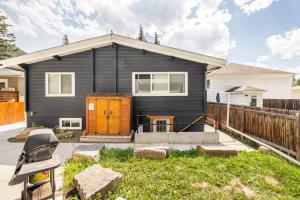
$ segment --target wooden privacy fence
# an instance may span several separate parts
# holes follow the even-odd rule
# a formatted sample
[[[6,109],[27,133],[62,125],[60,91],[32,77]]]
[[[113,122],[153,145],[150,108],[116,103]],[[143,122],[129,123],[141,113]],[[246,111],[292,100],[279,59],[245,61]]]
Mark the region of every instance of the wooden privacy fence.
[[[293,112],[289,114],[285,114],[281,109],[277,110],[272,109],[270,110],[262,108],[234,105],[230,105],[229,114],[229,126],[242,132],[247,134],[287,153],[294,156],[300,161],[300,113]],[[220,104],[219,106],[215,103],[208,103],[207,108],[207,122],[210,123],[216,121],[222,128],[227,129],[227,104]],[[216,115],[212,115],[212,114],[220,113]]]
[[[263,99],[263,107],[271,108],[275,108],[291,110],[299,110],[300,112],[300,99]]]
[[[20,100],[20,92],[18,91],[0,91],[0,102],[19,102]]]
[[[25,117],[24,108],[24,102],[0,102],[0,125],[4,125],[22,121],[24,121]]]

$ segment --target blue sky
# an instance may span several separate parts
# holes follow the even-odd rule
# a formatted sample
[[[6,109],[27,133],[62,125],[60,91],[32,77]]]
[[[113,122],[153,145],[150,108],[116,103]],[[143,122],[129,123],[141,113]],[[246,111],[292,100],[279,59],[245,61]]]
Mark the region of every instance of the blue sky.
[[[128,0],[124,1],[120,0],[107,1],[95,0],[50,0],[46,1],[40,0],[1,0],[0,9],[8,18],[9,23],[13,25],[12,30],[15,34],[17,45],[28,52],[36,51],[41,49],[61,45],[63,35],[67,34],[71,42],[110,33],[110,29],[119,34],[136,38],[139,24],[142,24],[150,42],[155,31],[159,33],[162,44],[210,55],[225,58],[229,61],[291,71],[300,73],[300,14],[298,10],[300,6],[300,0]]]

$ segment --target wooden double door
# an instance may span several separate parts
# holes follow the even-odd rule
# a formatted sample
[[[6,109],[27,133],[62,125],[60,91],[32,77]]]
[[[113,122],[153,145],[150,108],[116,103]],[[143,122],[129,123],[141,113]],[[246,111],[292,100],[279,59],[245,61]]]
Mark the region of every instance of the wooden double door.
[[[96,133],[101,134],[120,134],[121,132],[121,100],[119,99],[101,99],[101,98],[96,100]]]

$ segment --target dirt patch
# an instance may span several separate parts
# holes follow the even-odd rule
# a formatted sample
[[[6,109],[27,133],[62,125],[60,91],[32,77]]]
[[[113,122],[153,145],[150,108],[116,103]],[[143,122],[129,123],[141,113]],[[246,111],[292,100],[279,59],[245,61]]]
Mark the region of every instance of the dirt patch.
[[[68,132],[71,132],[71,135],[67,137],[64,138],[58,135],[56,135],[60,143],[80,143],[80,137],[85,134],[83,133],[86,131],[82,130],[68,130]],[[32,130],[40,128],[45,128],[43,127],[30,127],[32,128],[27,128],[23,130],[14,137],[9,138],[8,141],[9,142],[16,143],[20,143],[25,142],[26,139],[28,135]]]
[[[265,176],[264,178],[267,183],[272,185],[273,186],[279,185],[277,184],[279,183],[278,180],[271,176]]]
[[[242,184],[239,178],[236,177],[234,178],[230,181],[228,185],[223,188],[225,190],[231,190],[233,189],[239,191],[237,192],[242,192],[249,198],[253,198],[257,196],[255,191],[254,191],[248,187]]]
[[[193,187],[199,188],[203,188],[201,189],[206,188],[207,188],[211,185],[210,184],[204,181],[204,182],[199,183],[195,183],[194,182]]]

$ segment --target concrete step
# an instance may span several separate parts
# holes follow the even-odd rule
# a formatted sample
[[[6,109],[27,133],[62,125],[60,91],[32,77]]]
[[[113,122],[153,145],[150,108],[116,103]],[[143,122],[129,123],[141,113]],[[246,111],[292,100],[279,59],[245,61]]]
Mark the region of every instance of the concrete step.
[[[80,137],[80,142],[97,143],[131,143],[133,134],[132,132],[130,135],[85,135]]]
[[[220,144],[215,144],[217,145],[201,145],[197,146],[197,149],[198,153],[199,153],[210,156],[226,157],[235,156],[237,155],[238,150],[228,146]]]

